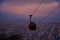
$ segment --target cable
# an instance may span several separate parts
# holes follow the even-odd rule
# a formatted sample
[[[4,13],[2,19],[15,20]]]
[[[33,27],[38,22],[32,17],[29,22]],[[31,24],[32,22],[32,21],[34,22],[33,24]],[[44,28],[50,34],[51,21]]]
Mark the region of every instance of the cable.
[[[55,10],[56,12],[56,9],[60,7],[60,5],[57,7],[52,11],[44,18],[40,21],[40,23],[50,16]],[[40,6],[43,1],[42,1],[34,11],[32,15],[34,15],[37,10]],[[24,26],[26,24],[25,22]]]
[[[33,16],[37,10],[41,5],[43,1],[44,0],[41,0],[39,4],[33,12],[32,15]],[[24,26],[26,24],[25,22]]]
[[[57,7],[52,11],[44,18],[40,21],[40,23],[50,16],[53,12],[57,10],[58,7],[59,9],[60,5]]]
[[[32,17],[41,5],[43,1],[44,0],[41,0],[39,4],[36,8],[32,14]]]

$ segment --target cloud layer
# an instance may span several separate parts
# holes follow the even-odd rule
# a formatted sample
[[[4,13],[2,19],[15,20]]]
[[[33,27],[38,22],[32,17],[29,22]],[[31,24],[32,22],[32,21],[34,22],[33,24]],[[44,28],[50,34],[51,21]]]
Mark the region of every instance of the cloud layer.
[[[20,20],[22,17],[28,17],[29,14],[32,14],[33,12],[36,8],[40,2],[41,0],[5,0],[5,1],[1,1],[2,4],[0,7],[3,15],[5,14],[10,14],[15,16],[21,17]],[[39,20],[39,18],[43,18],[49,14],[49,12],[56,8],[59,4],[60,1],[59,0],[43,0],[43,2],[35,14],[34,14],[34,18]],[[56,17],[58,18],[58,14],[60,14],[57,11],[60,11],[58,9],[54,12],[54,14],[52,15],[53,18],[52,19]],[[56,16],[56,12],[58,13]],[[2,18],[3,16],[1,17]],[[13,19],[12,17],[11,18]],[[8,16],[7,16],[8,17]],[[54,17],[53,16],[54,16]],[[51,17],[50,18],[51,18]]]
[[[19,15],[27,15],[32,14],[32,13],[38,5],[38,3],[28,4],[20,4],[18,3],[14,4],[8,3],[4,3],[2,9],[3,12],[11,13]],[[36,13],[38,13],[35,15],[40,14],[40,16],[42,12],[45,16],[45,14],[43,13],[48,13],[48,11],[50,11],[53,7],[53,9],[58,6],[58,3],[57,2],[54,2],[46,4],[41,4],[41,6],[37,11]],[[44,11],[45,12],[43,12],[43,11]]]

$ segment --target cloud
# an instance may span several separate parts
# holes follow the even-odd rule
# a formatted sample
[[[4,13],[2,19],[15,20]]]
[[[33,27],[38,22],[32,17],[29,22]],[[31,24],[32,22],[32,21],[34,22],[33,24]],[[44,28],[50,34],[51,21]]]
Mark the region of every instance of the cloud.
[[[4,3],[2,8],[3,12],[12,13],[18,15],[27,15],[32,14],[32,13],[38,5],[38,3],[28,4],[18,4],[20,3],[14,4],[8,3]],[[40,16],[45,15],[44,13],[49,13],[47,12],[51,10],[51,9],[56,7],[57,5],[58,7],[58,3],[54,2],[53,3],[43,4],[41,6],[37,11],[36,14],[37,12],[36,17],[39,13],[40,15]],[[45,12],[43,12],[43,11],[44,11]],[[42,13],[43,14],[41,14],[41,13]]]
[[[7,2],[18,3],[39,3],[43,1],[43,3],[47,3],[56,2],[60,2],[60,0],[1,0],[0,2]]]
[[[33,0],[31,1],[32,0],[27,1],[29,0],[14,0],[16,1],[12,0],[7,1],[3,2],[2,9],[3,13],[5,14],[5,13],[17,16],[21,17],[20,16],[24,17],[22,16],[27,17],[28,17],[28,15],[32,14],[32,13],[38,5],[40,1],[37,0],[37,2]],[[56,8],[59,4],[57,1],[48,0],[50,1],[46,0],[45,1],[44,3],[43,1],[43,3],[34,15],[34,18],[38,19],[39,18],[43,18],[49,14],[49,12]],[[56,16],[57,17],[56,13],[51,17]],[[12,16],[11,18],[13,19]],[[56,11],[55,10],[55,12],[56,12]]]
[[[60,3],[60,0],[54,0],[56,1]]]

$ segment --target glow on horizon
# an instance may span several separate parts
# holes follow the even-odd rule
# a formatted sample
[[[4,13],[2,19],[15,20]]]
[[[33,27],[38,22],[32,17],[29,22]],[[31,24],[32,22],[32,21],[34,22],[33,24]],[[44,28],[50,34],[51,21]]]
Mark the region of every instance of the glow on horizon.
[[[38,3],[28,4],[23,4],[25,5],[20,4],[22,5],[16,4],[17,5],[9,3],[4,3],[2,9],[3,7],[3,12],[10,13],[16,15],[20,15],[18,16],[22,15],[25,16],[31,14],[32,14],[32,13],[38,5]],[[56,2],[51,2],[53,3],[44,4],[43,3],[37,11],[35,15],[36,16],[46,16],[49,12],[50,11],[57,7],[58,5],[58,3]]]

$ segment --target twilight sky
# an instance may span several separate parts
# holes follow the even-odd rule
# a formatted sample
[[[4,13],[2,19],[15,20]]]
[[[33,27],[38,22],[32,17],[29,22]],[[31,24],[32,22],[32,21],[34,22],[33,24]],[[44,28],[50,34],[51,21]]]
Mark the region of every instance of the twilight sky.
[[[29,17],[28,15],[32,14],[33,12],[39,4],[41,1],[41,0],[0,0],[0,21],[27,21]],[[43,19],[45,17],[53,10],[60,5],[60,0],[42,0],[42,3],[41,5],[36,12],[33,17],[34,22],[35,21],[39,21]],[[60,8],[57,9],[57,10],[52,13],[53,14],[49,16],[45,21],[57,21],[55,20],[59,21],[58,20],[60,21]]]

